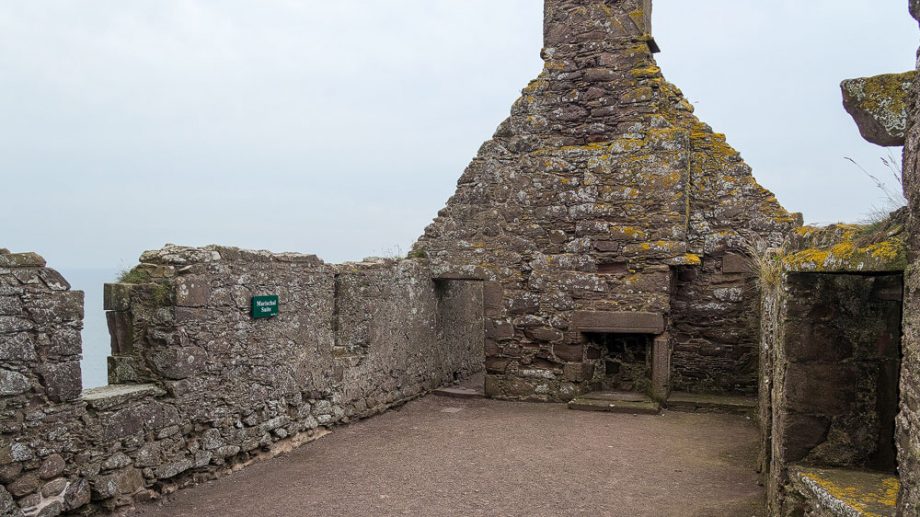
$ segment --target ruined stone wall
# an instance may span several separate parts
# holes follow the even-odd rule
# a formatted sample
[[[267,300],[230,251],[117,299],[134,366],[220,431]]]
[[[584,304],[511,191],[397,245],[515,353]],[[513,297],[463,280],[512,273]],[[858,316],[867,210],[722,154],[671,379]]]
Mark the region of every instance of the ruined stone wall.
[[[899,510],[905,515],[913,515],[920,511],[920,258],[920,179],[920,81],[915,81],[911,93],[907,135],[903,155],[903,175],[904,191],[909,203],[910,218],[909,225],[910,264],[906,272],[903,351],[903,363],[900,388],[901,403],[897,423],[898,460],[901,483],[901,493],[899,499]],[[915,19],[920,20],[920,2],[912,0],[910,4],[910,12]]]
[[[68,291],[67,284],[35,255],[0,255],[0,286],[4,311],[0,321],[2,432],[0,439],[0,513],[55,515],[64,511],[92,508],[111,509],[213,477],[234,467],[290,449],[321,435],[327,427],[374,414],[482,368],[482,283],[433,280],[429,269],[420,261],[387,261],[330,267],[312,256],[245,251],[218,247],[200,249],[171,247],[143,255],[141,265],[126,276],[126,283],[107,286],[105,298],[114,339],[109,378],[119,383],[81,393],[79,367],[82,294]],[[250,296],[271,294],[280,296],[280,314],[276,318],[255,320],[250,317]]]
[[[435,269],[461,276],[477,276],[495,282],[500,299],[487,324],[488,393],[498,397],[564,400],[589,386],[598,373],[594,354],[573,319],[575,311],[650,312],[670,317],[677,387],[697,391],[755,390],[757,335],[741,305],[755,295],[741,291],[746,281],[743,272],[722,271],[723,257],[749,240],[776,242],[798,221],[752,178],[750,170],[723,138],[693,117],[692,107],[677,88],[665,81],[653,58],[649,22],[651,1],[550,0],[546,1],[544,70],[513,105],[511,115],[483,147],[459,180],[457,191],[414,247],[414,253],[428,257]],[[698,271],[676,286],[672,267],[693,266]],[[675,304],[675,287],[686,295]]]

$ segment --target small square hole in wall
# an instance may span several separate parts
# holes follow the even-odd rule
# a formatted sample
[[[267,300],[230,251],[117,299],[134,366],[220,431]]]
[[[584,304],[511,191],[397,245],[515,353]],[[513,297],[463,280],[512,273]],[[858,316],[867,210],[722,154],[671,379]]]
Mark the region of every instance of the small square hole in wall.
[[[629,272],[628,263],[624,262],[613,262],[615,263],[600,264],[597,266],[599,274],[608,274],[612,275],[621,274],[625,274]]]

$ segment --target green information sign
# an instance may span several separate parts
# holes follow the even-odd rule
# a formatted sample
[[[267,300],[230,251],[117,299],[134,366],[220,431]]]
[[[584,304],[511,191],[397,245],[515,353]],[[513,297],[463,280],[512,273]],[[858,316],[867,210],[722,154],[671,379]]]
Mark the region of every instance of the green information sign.
[[[252,297],[252,318],[257,319],[274,317],[279,314],[279,297],[276,295],[269,295],[267,296],[258,296]]]

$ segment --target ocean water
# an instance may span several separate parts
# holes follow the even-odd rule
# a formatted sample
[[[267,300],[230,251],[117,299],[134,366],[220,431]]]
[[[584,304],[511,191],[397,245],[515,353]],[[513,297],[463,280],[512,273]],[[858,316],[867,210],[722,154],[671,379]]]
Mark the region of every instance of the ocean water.
[[[110,348],[110,342],[103,305],[103,284],[114,282],[121,270],[110,268],[86,269],[78,269],[58,268],[59,272],[70,282],[73,290],[79,290],[85,292],[85,305],[84,328],[82,332],[83,354],[81,365],[83,384],[84,389],[107,385],[107,367],[106,363]]]

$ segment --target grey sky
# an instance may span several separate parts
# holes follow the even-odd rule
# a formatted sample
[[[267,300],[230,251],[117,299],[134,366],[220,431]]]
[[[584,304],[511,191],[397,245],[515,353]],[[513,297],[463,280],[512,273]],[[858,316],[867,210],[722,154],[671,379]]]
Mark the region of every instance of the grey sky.
[[[133,265],[141,251],[170,242],[197,245],[212,243],[316,253],[331,262],[405,251],[447,199],[464,167],[508,112],[523,86],[540,72],[542,0],[229,0],[12,0],[0,4],[0,176],[4,204],[0,221],[0,247],[41,252],[56,267],[113,267]],[[883,202],[878,189],[842,156],[850,156],[881,175],[884,150],[864,142],[841,106],[838,83],[844,78],[913,68],[918,31],[906,12],[906,0],[657,0],[654,23],[663,71],[697,106],[699,115],[741,151],[759,178],[791,210],[804,212],[808,221],[856,220]]]

